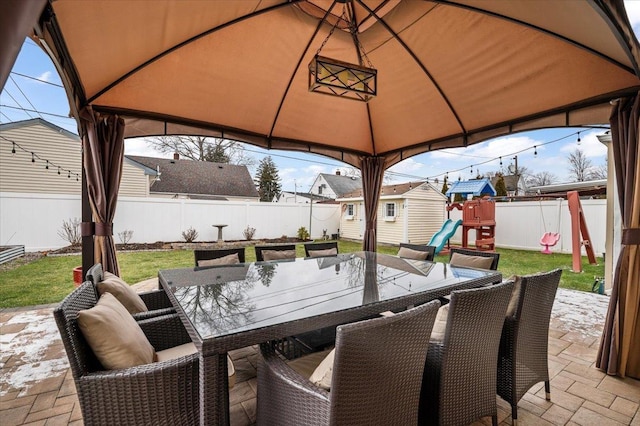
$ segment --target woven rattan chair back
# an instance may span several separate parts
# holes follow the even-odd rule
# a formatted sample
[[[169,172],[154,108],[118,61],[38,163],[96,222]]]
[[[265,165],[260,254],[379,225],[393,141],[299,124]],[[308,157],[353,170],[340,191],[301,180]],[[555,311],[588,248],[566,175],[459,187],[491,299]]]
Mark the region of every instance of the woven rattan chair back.
[[[469,424],[485,416],[492,416],[497,425],[496,382],[496,369],[500,337],[505,314],[513,286],[513,282],[506,282],[493,286],[452,292],[444,337],[443,341],[430,341],[424,373],[420,409],[420,425],[456,425]]]
[[[404,243],[400,243],[399,246],[400,248],[404,247],[413,250],[417,251],[426,252],[427,256],[425,260],[429,261],[433,261],[435,256],[435,251],[436,247],[435,246],[423,245]]]
[[[497,270],[500,256],[500,254],[496,252],[492,252],[480,251],[454,247],[450,249],[450,261],[454,253],[457,253],[469,256],[489,257],[493,259],[492,263],[489,269],[492,270]]]
[[[94,291],[96,295],[96,300],[99,299],[99,295],[97,287],[98,283],[102,282],[104,278],[104,274],[103,269],[101,263],[97,263],[90,267],[86,274],[86,279],[92,283],[94,287]]]
[[[89,347],[77,323],[77,315],[79,311],[92,308],[97,302],[96,296],[93,284],[86,280],[81,286],[76,289],[59,304],[54,310],[53,314],[61,336],[69,361],[73,377],[77,379],[90,372],[104,369],[93,352]]]
[[[203,260],[207,260],[216,259],[230,255],[234,254],[238,254],[239,262],[244,264],[245,260],[245,250],[244,246],[239,248],[223,249],[198,249],[194,250],[195,266],[198,267],[198,261]]]
[[[333,425],[367,426],[372,425],[407,425],[416,424],[422,376],[416,372],[421,372],[424,366],[428,341],[439,305],[439,301],[434,301],[390,317],[381,317],[338,327],[334,365],[330,392],[317,387],[291,369],[273,350],[271,345],[261,344],[262,359],[258,370],[258,425],[298,426]]]
[[[310,251],[316,251],[334,249],[336,250],[336,253],[338,253],[338,245],[337,241],[329,241],[331,242],[311,243],[304,244],[305,254],[306,257],[311,257]]]
[[[561,276],[563,270],[557,269],[546,273],[524,276],[520,278],[520,289],[514,293],[518,296],[516,308],[512,316],[507,316],[503,328],[500,346],[498,369],[498,394],[512,406],[512,419],[517,420],[517,404],[524,394],[536,383],[544,381],[548,400],[550,397],[550,388],[548,368],[548,342],[550,315]]]
[[[256,260],[259,261],[264,261],[263,251],[267,250],[280,251],[288,251],[296,249],[295,244],[286,244],[284,245],[279,245],[259,246],[255,246]]]

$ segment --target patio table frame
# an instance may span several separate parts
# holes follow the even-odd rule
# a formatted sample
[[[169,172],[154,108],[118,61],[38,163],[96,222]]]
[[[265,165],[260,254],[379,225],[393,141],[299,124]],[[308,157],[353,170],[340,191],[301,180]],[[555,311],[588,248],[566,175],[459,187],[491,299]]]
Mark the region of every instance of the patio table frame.
[[[158,274],[160,284],[169,297],[199,353],[200,425],[230,425],[227,365],[227,352],[273,340],[341,324],[358,321],[385,311],[401,310],[411,306],[424,303],[448,295],[451,291],[486,286],[502,280],[501,272],[487,270],[484,276],[467,280],[459,283],[390,299],[362,305],[351,308],[261,327],[229,335],[203,339],[181,307],[179,302],[171,290],[172,285],[168,283],[164,273],[169,270],[160,270]],[[315,259],[306,259],[303,261],[315,261]],[[389,256],[377,253],[377,256]]]

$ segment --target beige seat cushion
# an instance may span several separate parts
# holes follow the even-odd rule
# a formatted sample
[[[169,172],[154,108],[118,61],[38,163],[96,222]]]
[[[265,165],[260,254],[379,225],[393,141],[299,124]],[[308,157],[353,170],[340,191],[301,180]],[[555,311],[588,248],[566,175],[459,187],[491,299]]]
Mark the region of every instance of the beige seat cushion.
[[[214,259],[198,260],[198,267],[218,266],[236,264],[240,263],[239,257],[237,253],[234,253],[229,255]]]
[[[513,317],[515,314],[517,309],[521,291],[522,285],[522,276],[512,275],[514,276],[509,277],[507,281],[513,281],[514,285],[512,293],[508,307],[506,313],[506,317]]]
[[[336,248],[329,248],[331,249],[317,250],[309,250],[309,257],[321,257],[337,255],[338,253]]]
[[[109,272],[105,271],[103,280],[97,284],[97,289],[99,294],[110,293],[123,305],[130,314],[133,314],[143,312],[147,312],[148,310],[144,302],[136,292],[123,280],[119,277]]]
[[[330,349],[323,351],[315,352],[287,362],[287,364],[299,374],[304,377],[307,378],[316,385],[325,389],[330,390],[334,353],[334,349]]]
[[[477,256],[472,256],[459,253],[453,253],[450,261],[450,265],[455,266],[469,267],[481,269],[490,269],[493,262],[493,260],[491,257]]]
[[[198,352],[194,343],[190,342],[182,345],[160,351],[156,352],[156,361],[159,362],[167,361],[194,354]],[[234,364],[230,357],[227,354],[228,376],[229,389],[235,385],[236,375]]]
[[[449,304],[439,307],[430,338],[431,341],[443,341],[446,328],[448,315],[449,311]]]
[[[401,247],[398,252],[397,256],[401,258],[404,258],[416,260],[426,260],[428,255],[428,253],[426,252],[415,250],[405,247]]]
[[[296,255],[295,250],[263,250],[262,252],[263,260],[266,261],[280,260],[291,259],[295,259]]]
[[[152,363],[156,352],[147,339],[141,328],[121,303],[110,293],[104,293],[96,305],[92,309],[78,311],[78,325],[89,345],[102,365],[107,369],[122,369],[140,365]]]

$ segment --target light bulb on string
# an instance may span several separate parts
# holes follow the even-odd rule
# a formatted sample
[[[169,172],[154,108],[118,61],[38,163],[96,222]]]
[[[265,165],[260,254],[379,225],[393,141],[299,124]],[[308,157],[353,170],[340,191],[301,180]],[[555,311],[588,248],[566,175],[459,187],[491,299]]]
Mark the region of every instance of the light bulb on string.
[[[470,174],[473,174],[473,166],[470,166]]]
[[[77,174],[76,175],[76,181],[79,181],[79,178]]]
[[[461,175],[458,176],[458,181],[461,181]]]
[[[537,146],[534,145],[534,156],[538,157],[537,156]]]
[[[35,163],[35,159],[34,154],[35,153],[31,152],[31,157],[32,155],[31,162],[34,163]]]
[[[61,173],[61,169],[59,165],[58,167],[58,175],[62,174]]]
[[[499,159],[499,163],[502,168],[503,165],[502,158],[500,155]]]
[[[12,142],[12,154],[15,154],[16,153],[15,146],[15,142]]]
[[[578,132],[577,143],[579,146],[581,143],[580,132]]]
[[[46,160],[46,165],[45,167],[48,171],[49,167],[49,162],[50,161]]]
[[[68,174],[68,178],[72,177],[71,176],[71,172],[69,170]]]

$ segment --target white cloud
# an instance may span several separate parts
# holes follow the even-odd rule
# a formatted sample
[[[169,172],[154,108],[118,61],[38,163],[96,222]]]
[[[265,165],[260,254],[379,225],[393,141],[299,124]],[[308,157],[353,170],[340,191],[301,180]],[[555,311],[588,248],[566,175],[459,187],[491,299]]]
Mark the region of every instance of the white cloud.
[[[173,156],[170,154],[164,154],[159,152],[148,146],[145,138],[131,138],[125,140],[125,155],[135,155],[152,157],[161,158],[170,158]]]
[[[40,75],[36,77],[39,81],[40,80],[48,82],[52,82],[51,76],[52,78],[52,72],[50,71],[46,71]]]

